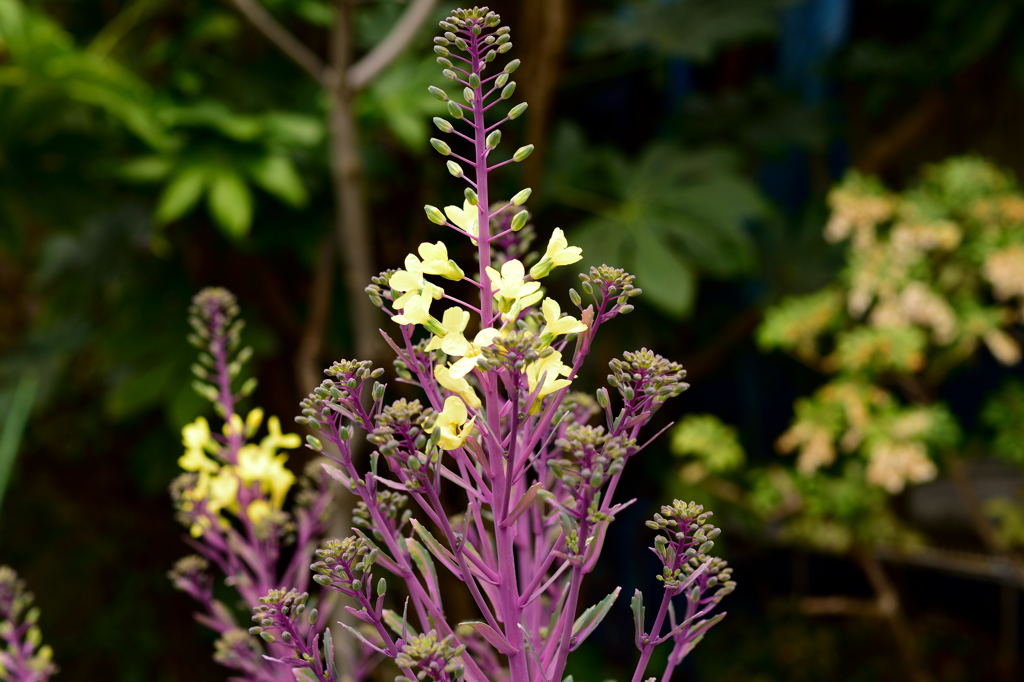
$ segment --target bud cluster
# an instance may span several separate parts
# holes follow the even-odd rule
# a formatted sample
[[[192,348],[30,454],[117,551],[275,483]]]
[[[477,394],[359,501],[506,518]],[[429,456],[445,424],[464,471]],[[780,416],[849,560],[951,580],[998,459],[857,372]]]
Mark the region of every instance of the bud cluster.
[[[622,359],[613,359],[609,364],[611,372],[607,379],[610,386],[617,389],[627,403],[631,403],[635,400],[647,406],[657,406],[685,391],[690,385],[684,381],[687,373],[680,364],[671,361],[645,348],[635,351],[624,352]]]
[[[317,608],[307,608],[309,593],[293,590],[272,589],[261,598],[260,603],[253,609],[252,620],[257,624],[249,629],[249,634],[259,636],[269,644],[277,644],[282,654],[267,658],[273,661],[309,671],[317,681],[324,682],[333,678],[331,668],[333,664],[327,651],[321,652],[319,644],[320,636],[317,631],[319,616]]]
[[[42,645],[42,636],[38,624],[40,610],[33,606],[34,596],[25,589],[24,583],[9,566],[0,566],[0,641],[6,642],[6,648],[0,649],[0,679],[22,682],[45,682],[58,671],[49,645]]]
[[[455,640],[454,636],[439,638],[434,630],[427,633],[410,637],[401,649],[396,659],[396,664],[403,670],[415,675],[414,679],[407,676],[396,678],[396,682],[414,682],[418,680],[430,680],[438,682],[453,682],[463,679],[464,668],[459,659],[465,648]]]

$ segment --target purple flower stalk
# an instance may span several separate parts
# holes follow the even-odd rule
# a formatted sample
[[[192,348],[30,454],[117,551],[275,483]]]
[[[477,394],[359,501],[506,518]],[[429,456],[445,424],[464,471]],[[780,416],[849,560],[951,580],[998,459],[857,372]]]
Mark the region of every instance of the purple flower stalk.
[[[225,424],[218,434],[202,416],[182,430],[185,452],[178,463],[186,472],[171,485],[179,519],[190,531],[190,543],[197,553],[179,560],[170,574],[173,584],[199,603],[198,621],[220,635],[214,659],[242,675],[236,679],[264,682],[295,680],[291,673],[276,662],[291,651],[290,646],[254,640],[239,623],[231,608],[213,597],[215,571],[234,590],[249,609],[260,607],[262,596],[284,584],[305,591],[310,581],[308,567],[317,544],[322,541],[330,497],[327,475],[317,469],[298,480],[286,466],[286,456],[278,450],[299,447],[300,436],[282,433],[278,419],[267,419],[267,435],[256,438],[264,418],[261,409],[252,410],[243,418],[237,411],[238,402],[256,387],[251,380],[235,386],[251,350],[240,347],[241,322],[233,295],[222,289],[205,289],[195,297],[190,320],[194,332],[190,339],[200,350],[199,362],[194,367],[197,391],[209,400]],[[318,632],[325,627],[330,609],[325,607],[315,625]],[[285,504],[290,494],[294,503]]]
[[[515,92],[516,59],[487,75],[511,48],[509,31],[487,7],[455,11],[442,25],[434,49],[445,76],[462,89],[457,99],[435,86],[429,91],[448,106],[449,118],[434,118],[435,126],[451,140],[431,139],[453,176],[466,184],[463,206],[425,207],[428,219],[470,242],[476,251],[477,271],[467,276],[442,241],[420,244],[399,269],[381,273],[367,289],[372,301],[400,326],[397,338],[381,332],[394,353],[398,380],[419,390],[420,399],[385,400],[384,370],[364,361],[341,360],[326,370],[327,377],[302,404],[300,422],[312,432],[307,445],[330,460],[323,469],[358,500],[352,537],[325,543],[312,567],[317,583],[349,600],[348,610],[360,626],[348,629],[369,651],[392,660],[405,680],[561,682],[569,655],[596,629],[615,604],[619,589],[587,608],[581,608],[584,580],[600,558],[609,524],[629,503],[614,498],[625,466],[652,441],[640,433],[664,402],[687,388],[684,368],[643,348],[611,362],[608,385],[593,397],[570,390],[601,326],[632,309],[631,299],[639,293],[630,274],[608,266],[592,267],[568,295],[579,317],[567,313],[541,286],[553,269],[581,261],[582,255],[556,227],[542,253],[524,257],[528,188],[503,201],[491,196],[490,174],[529,157],[533,145],[521,147],[504,160],[495,160],[503,124],[525,112],[525,102],[494,114]],[[651,630],[647,632],[642,597],[632,599],[640,654],[633,680],[643,680],[655,646],[672,643],[663,681],[720,617],[709,613],[734,586],[724,561],[707,556],[718,533],[701,507],[677,501],[654,517],[652,528],[661,531],[653,549],[663,564],[663,595]],[[278,659],[319,679],[334,679],[318,656],[312,632],[263,607],[254,614],[266,634],[291,633],[292,652]],[[478,616],[458,623],[452,617],[445,573],[461,583]],[[355,443],[360,430],[373,446],[366,468],[356,465]],[[676,597],[687,606],[678,616],[673,603]],[[386,574],[400,582],[390,594]],[[276,591],[267,597],[276,606],[283,597]],[[431,308],[446,305],[438,318]]]
[[[33,606],[34,596],[26,590],[23,582],[9,566],[0,566],[0,679],[12,682],[45,682],[58,671],[54,663],[51,647],[41,644],[42,636],[38,627],[39,609]]]

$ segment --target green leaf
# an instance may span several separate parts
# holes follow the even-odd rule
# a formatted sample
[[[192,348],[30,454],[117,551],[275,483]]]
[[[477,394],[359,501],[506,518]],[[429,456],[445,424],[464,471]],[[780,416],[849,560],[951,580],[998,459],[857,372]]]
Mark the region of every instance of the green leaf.
[[[179,172],[164,189],[158,202],[155,216],[157,221],[163,225],[179,219],[193,208],[199,200],[207,180],[207,171],[203,166],[193,165],[186,168]]]
[[[621,586],[617,588],[598,603],[586,609],[574,622],[572,630],[572,635],[575,640],[575,644],[572,649],[576,649],[604,619],[621,591]]]
[[[0,431],[0,508],[13,469],[17,454],[31,410],[35,401],[38,387],[38,381],[35,377],[28,374],[23,374],[16,386],[10,399],[10,403]]]
[[[245,182],[237,173],[230,171],[222,171],[212,179],[208,196],[209,209],[214,219],[229,236],[235,238],[243,237],[248,233],[251,226],[253,209],[251,192]]]
[[[637,276],[637,283],[643,290],[645,299],[673,316],[682,317],[690,313],[694,305],[696,288],[696,274],[691,264],[674,253],[668,245],[649,230],[637,230],[635,245],[635,272]]]
[[[250,175],[257,184],[266,191],[289,204],[296,207],[300,207],[306,204],[308,197],[306,189],[298,172],[289,158],[278,155],[271,155],[263,157],[252,163],[249,169]]]
[[[429,589],[431,594],[439,594],[439,590],[436,567],[428,551],[418,542],[413,538],[406,538],[406,544],[411,557],[422,575],[428,581],[430,585]]]
[[[136,158],[122,163],[117,170],[117,175],[122,178],[131,182],[149,183],[162,180],[171,172],[173,165],[170,160],[160,156],[151,155]]]
[[[642,637],[645,633],[645,607],[643,601],[643,595],[639,589],[635,589],[634,594],[630,602],[630,608],[633,616],[635,636],[634,642],[638,650],[642,645]]]

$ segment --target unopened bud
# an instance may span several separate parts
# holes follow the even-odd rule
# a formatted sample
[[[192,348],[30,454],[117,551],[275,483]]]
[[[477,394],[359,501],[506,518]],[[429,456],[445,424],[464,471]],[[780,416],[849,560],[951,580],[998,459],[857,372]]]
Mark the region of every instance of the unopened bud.
[[[475,206],[478,204],[478,197],[475,191],[471,188],[467,187],[464,192],[465,199],[472,205]]]
[[[525,226],[529,218],[529,211],[524,209],[515,214],[511,222],[511,229],[514,231],[519,231]]]
[[[457,120],[461,120],[464,116],[463,111],[461,106],[457,103],[453,101],[448,101],[448,111],[451,116]]]
[[[500,142],[501,138],[501,130],[493,130],[486,138],[485,143],[488,148],[493,149],[497,147]]]
[[[499,54],[504,54],[511,50],[513,46],[511,42],[505,42],[496,49]]]
[[[451,80],[458,80],[458,74],[452,69],[445,69],[442,71],[442,75]]]
[[[447,102],[449,98],[446,92],[440,88],[436,86],[429,86],[428,91],[431,95],[437,99],[442,102]]]
[[[479,76],[477,73],[471,73],[468,78],[468,82],[470,87],[474,89],[479,88],[481,84]]]
[[[387,585],[386,581],[383,577],[378,580],[377,586],[377,592],[378,596],[385,596],[387,589]]]
[[[432,222],[439,225],[443,225],[446,223],[446,219],[444,215],[437,207],[430,205],[425,205],[424,210],[428,219]]]
[[[434,117],[432,120],[437,129],[444,133],[451,133],[454,129],[451,123],[445,119],[440,117]]]
[[[474,100],[474,91],[468,87],[463,88],[463,97],[466,102],[471,105]]]
[[[582,306],[582,299],[580,295],[574,288],[569,288],[569,296],[571,301],[575,306],[580,307]]]
[[[501,92],[500,97],[504,100],[508,99],[512,96],[515,91],[516,87],[516,82],[512,81],[505,85]]]
[[[516,71],[519,67],[522,62],[518,59],[514,59],[507,63],[503,70],[503,72],[507,74],[511,74]]]
[[[442,45],[434,45],[434,53],[441,57],[446,57],[450,55],[450,51]]]
[[[310,434],[306,434],[306,442],[309,447],[315,451],[320,452],[323,448],[321,441],[317,438]]]
[[[434,149],[443,156],[447,156],[451,154],[451,149],[449,145],[442,140],[435,138],[430,138],[429,142]]]
[[[517,193],[510,199],[510,203],[515,206],[521,206],[528,200],[532,193],[532,188],[525,188]]]
[[[528,102],[523,102],[515,106],[510,109],[507,116],[509,120],[513,120],[517,118],[523,114],[528,107]]]
[[[517,149],[512,158],[516,163],[521,162],[528,158],[532,153],[534,149],[534,145],[530,144],[531,145],[526,145]]]
[[[509,79],[509,74],[503,73],[496,77],[495,82],[495,86],[498,88],[503,88],[507,83]]]
[[[462,167],[457,163],[453,161],[446,162],[446,166],[450,174],[456,178],[461,178],[464,174]]]

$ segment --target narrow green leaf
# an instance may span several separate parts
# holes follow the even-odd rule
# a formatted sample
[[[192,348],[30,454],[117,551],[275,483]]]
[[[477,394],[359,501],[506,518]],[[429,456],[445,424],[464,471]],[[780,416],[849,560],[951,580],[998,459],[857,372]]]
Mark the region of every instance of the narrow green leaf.
[[[230,237],[239,238],[247,234],[251,226],[253,209],[251,192],[241,177],[233,171],[223,171],[215,176],[211,182],[208,197],[209,208],[212,216],[219,225]]]
[[[410,555],[420,572],[430,584],[430,592],[433,594],[439,594],[439,590],[436,567],[429,553],[418,541],[413,538],[406,538],[406,544],[409,551]]]
[[[602,621],[619,595],[622,587],[618,587],[598,603],[586,609],[573,624],[572,633],[575,643],[572,649],[576,649],[592,632]]]
[[[194,207],[200,199],[207,180],[207,169],[201,166],[189,166],[177,174],[164,189],[158,202],[155,216],[157,221],[162,224],[170,223],[180,218]]]
[[[7,488],[24,432],[38,389],[38,379],[26,373],[19,380],[12,394],[9,407],[0,432],[0,509]]]
[[[264,190],[292,206],[299,207],[305,205],[308,200],[308,194],[300,176],[291,160],[284,156],[276,155],[269,155],[261,158],[252,164],[249,169],[252,179]]]

